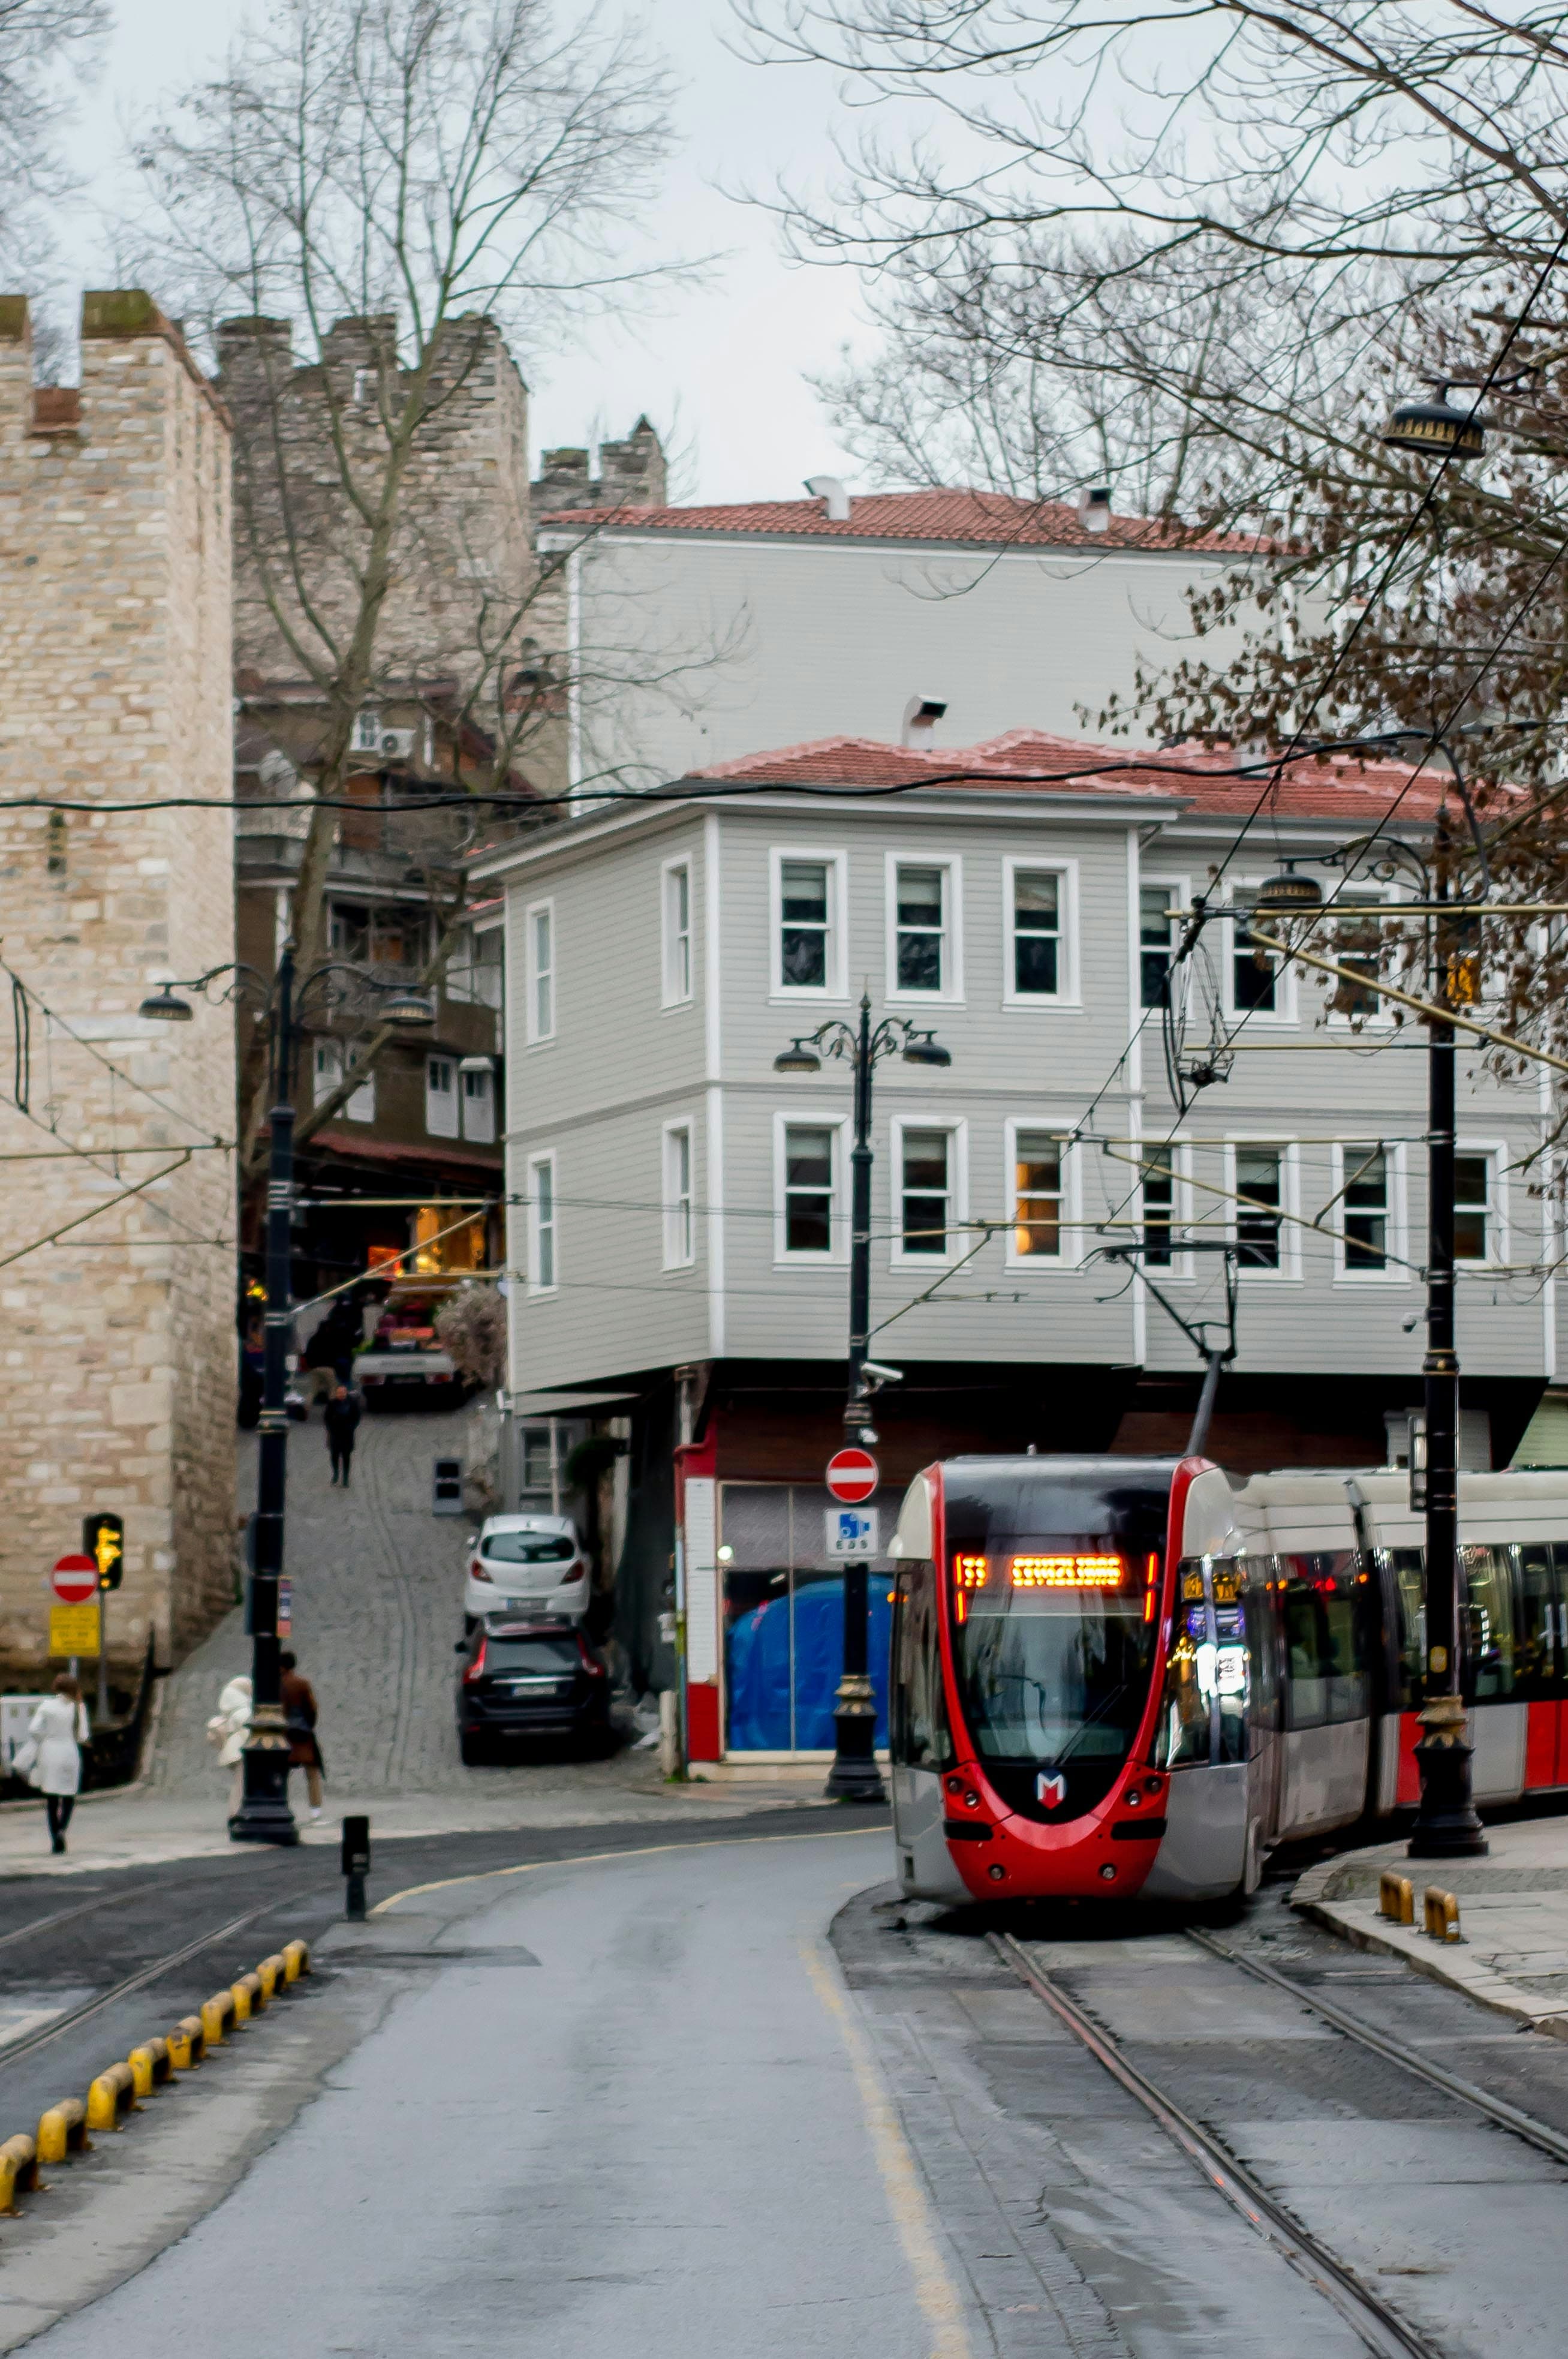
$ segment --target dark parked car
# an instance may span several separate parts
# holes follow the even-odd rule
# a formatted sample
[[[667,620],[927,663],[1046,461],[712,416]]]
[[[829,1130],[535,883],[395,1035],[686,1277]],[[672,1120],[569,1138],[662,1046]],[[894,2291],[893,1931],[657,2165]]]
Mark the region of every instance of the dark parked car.
[[[487,1615],[456,1648],[466,1658],[457,1682],[457,1722],[462,1760],[470,1767],[488,1757],[503,1740],[571,1739],[593,1750],[607,1750],[612,1743],[608,1671],[575,1621],[562,1616]]]

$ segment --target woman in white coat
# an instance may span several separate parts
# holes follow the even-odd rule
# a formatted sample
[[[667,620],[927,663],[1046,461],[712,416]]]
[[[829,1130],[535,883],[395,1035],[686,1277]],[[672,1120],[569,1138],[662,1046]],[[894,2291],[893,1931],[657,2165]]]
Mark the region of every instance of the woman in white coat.
[[[88,1741],[91,1730],[77,1680],[62,1673],[54,1681],[55,1693],[39,1703],[29,1723],[29,1737],[37,1750],[28,1780],[44,1794],[53,1854],[63,1854],[67,1848],[65,1837],[81,1784],[81,1747]]]
[[[217,1748],[219,1764],[232,1771],[230,1808],[231,1817],[239,1810],[243,1797],[243,1751],[250,1723],[252,1708],[252,1680],[248,1675],[239,1675],[228,1680],[221,1690],[216,1713],[207,1722],[206,1740]]]

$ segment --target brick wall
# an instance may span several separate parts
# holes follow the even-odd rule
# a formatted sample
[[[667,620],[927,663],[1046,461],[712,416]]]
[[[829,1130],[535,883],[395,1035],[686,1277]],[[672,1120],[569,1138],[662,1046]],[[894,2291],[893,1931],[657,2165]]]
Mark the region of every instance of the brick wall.
[[[126,1521],[125,1579],[109,1615],[110,1655],[128,1666],[153,1630],[162,1661],[187,1649],[231,1600],[234,1444],[233,1170],[229,1152],[199,1151],[234,1135],[232,1013],[200,1003],[190,1024],[160,1027],[135,1012],[153,978],[191,975],[233,957],[232,820],[199,806],[232,791],[230,428],[222,406],[146,295],[124,291],[84,298],[81,391],[34,391],[27,303],[0,298],[0,747],[6,799],[37,795],[44,808],[0,811],[4,961],[34,992],[28,1116],[11,1099],[11,1039],[1,1039],[0,1148],[5,1179],[0,1257],[88,1213],[80,1227],[0,1269],[0,1676],[36,1678],[46,1667],[49,1566],[79,1541],[83,1512],[113,1508]],[[134,807],[173,793],[198,806],[170,812]],[[143,1193],[115,1203],[119,1190],[165,1170]],[[89,807],[50,816],[52,798]]]

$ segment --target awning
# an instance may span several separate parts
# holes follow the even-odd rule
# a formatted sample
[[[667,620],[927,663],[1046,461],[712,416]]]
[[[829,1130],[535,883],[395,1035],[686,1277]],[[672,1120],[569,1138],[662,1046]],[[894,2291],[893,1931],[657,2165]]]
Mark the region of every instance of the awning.
[[[514,1416],[530,1419],[546,1416],[576,1413],[587,1408],[605,1410],[639,1399],[642,1396],[635,1393],[521,1393],[510,1397],[510,1406]]]

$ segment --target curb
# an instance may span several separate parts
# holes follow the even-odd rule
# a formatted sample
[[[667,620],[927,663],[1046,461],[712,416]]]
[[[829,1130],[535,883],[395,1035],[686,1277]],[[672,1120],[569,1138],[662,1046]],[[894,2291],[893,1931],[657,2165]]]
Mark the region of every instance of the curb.
[[[34,2136],[19,2132],[0,2145],[0,2216],[18,2216],[17,2192],[47,2192],[42,2166],[66,2164],[71,2157],[93,2150],[93,2134],[117,2134],[129,2125],[129,2116],[145,2109],[144,2102],[200,2065],[240,2027],[311,1970],[310,1948],[297,1938],[203,2004],[200,2015],[184,2017],[168,2033],[139,2043],[125,2059],[110,2063],[92,2080],[85,2099],[69,2096],[44,2109]]]
[[[1305,1872],[1291,1892],[1290,1907],[1355,1949],[1398,1958],[1413,1970],[1528,2029],[1562,2040],[1568,2040],[1568,2006],[1546,2007],[1536,2005],[1508,1978],[1455,1953],[1466,1945],[1440,1943],[1412,1927],[1407,1929],[1374,1913],[1369,1924],[1344,1904],[1327,1901],[1321,1897],[1327,1880],[1344,1863],[1332,1859]]]

